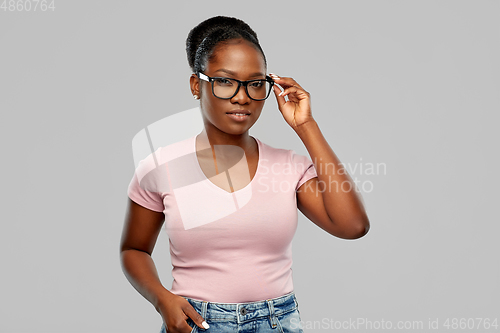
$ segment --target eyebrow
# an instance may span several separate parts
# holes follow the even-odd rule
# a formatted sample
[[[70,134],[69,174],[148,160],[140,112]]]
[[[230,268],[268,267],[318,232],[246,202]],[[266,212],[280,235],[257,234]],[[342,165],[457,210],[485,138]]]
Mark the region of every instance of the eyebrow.
[[[230,70],[226,69],[219,69],[213,72],[224,72],[230,75],[235,76],[236,76],[236,73]],[[248,77],[255,77],[264,76],[266,75],[260,72],[257,72],[252,74]]]

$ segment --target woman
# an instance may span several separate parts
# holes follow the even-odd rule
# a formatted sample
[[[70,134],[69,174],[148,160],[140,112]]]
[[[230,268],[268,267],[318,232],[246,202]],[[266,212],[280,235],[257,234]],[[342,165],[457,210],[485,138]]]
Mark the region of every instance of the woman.
[[[150,184],[160,181],[158,177],[139,182],[138,174],[153,163],[152,154],[139,165],[129,186],[129,205],[121,242],[121,259],[124,272],[131,283],[159,312],[163,320],[162,332],[302,332],[297,299],[293,291],[291,263],[291,242],[297,226],[297,208],[310,220],[327,232],[340,238],[351,239],[362,237],[369,229],[369,222],[360,196],[353,182],[326,141],[311,113],[310,96],[292,77],[267,76],[267,62],[255,33],[246,23],[236,18],[218,16],[206,20],[191,30],[187,39],[188,62],[193,72],[189,80],[193,97],[199,101],[205,129],[196,136],[157,150],[154,162],[166,171],[169,186],[160,190]],[[309,152],[310,158],[297,154],[292,150],[274,148],[249,135],[249,130],[259,117],[265,101],[272,91],[286,123],[295,131]],[[169,235],[174,280],[170,291],[162,286],[151,256],[156,240],[164,221]]]

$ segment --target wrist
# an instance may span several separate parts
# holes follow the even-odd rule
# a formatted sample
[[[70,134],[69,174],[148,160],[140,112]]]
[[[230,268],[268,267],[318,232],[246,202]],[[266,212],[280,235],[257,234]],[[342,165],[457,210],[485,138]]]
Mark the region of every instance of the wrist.
[[[178,296],[165,289],[164,289],[157,296],[155,304],[153,304],[157,312],[161,313],[162,309],[163,309],[167,308],[169,304],[171,299],[176,296]]]
[[[307,133],[318,129],[319,128],[317,122],[313,119],[310,120],[300,125],[295,128],[295,131],[299,136],[307,134]]]

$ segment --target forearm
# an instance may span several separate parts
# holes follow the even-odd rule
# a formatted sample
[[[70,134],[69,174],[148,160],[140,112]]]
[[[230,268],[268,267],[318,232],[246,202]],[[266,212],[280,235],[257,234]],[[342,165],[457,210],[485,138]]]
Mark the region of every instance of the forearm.
[[[369,224],[362,198],[354,182],[322,134],[317,123],[313,121],[303,125],[297,133],[303,142],[309,153],[318,175],[318,179],[323,185],[321,190],[325,208],[332,222],[346,230],[354,227],[357,229],[364,229],[366,234],[369,228]]]
[[[121,261],[122,269],[125,275],[134,288],[154,306],[157,311],[158,311],[161,304],[160,303],[174,295],[161,284],[156,267],[153,260],[149,254],[139,250],[130,249],[121,251]]]

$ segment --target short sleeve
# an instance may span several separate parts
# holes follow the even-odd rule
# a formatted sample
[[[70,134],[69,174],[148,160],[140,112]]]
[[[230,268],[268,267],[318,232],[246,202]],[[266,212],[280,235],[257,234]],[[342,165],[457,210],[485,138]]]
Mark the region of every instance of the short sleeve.
[[[302,185],[310,179],[317,177],[317,173],[313,163],[310,158],[304,155],[297,154],[294,150],[291,151],[292,157],[292,163],[294,164],[298,179],[297,185],[294,191],[297,191],[300,187]]]
[[[138,204],[151,210],[158,212],[164,212],[164,207],[163,200],[160,192],[156,190],[157,186],[153,183],[156,183],[158,179],[156,170],[160,170],[160,168],[156,166],[156,161],[151,154],[143,160],[140,161],[129,184],[127,192],[129,198]],[[149,176],[153,175],[153,177]]]

